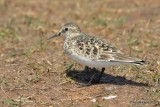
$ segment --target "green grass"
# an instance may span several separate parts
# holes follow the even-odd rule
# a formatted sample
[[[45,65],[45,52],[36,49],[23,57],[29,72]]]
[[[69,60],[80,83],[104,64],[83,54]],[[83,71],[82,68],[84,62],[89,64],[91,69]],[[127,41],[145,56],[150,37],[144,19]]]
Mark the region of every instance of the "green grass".
[[[107,17],[99,16],[98,18],[94,18],[92,19],[95,23],[96,25],[103,26],[109,26],[120,27],[124,25],[122,24],[126,24],[124,23],[128,20],[128,16],[122,16],[114,18],[108,19]]]
[[[46,42],[47,40],[45,37],[46,33],[46,29],[43,27],[42,26],[38,26],[37,29],[39,37],[38,44],[41,51],[44,51],[45,50],[47,46]]]
[[[5,99],[2,103],[9,106],[10,107],[17,107],[18,105],[18,103],[12,99]],[[3,106],[3,105],[2,104],[2,106]]]
[[[25,24],[29,27],[33,26],[37,27],[46,23],[39,17],[35,17],[30,15],[25,15],[24,18],[24,24]]]
[[[151,39],[150,43],[147,44],[148,47],[158,47],[158,44],[156,43],[152,40]]]
[[[100,18],[98,19],[94,22],[98,25],[103,26],[107,26],[108,24],[108,20],[107,20],[104,18]]]
[[[12,40],[13,42],[13,40],[18,41],[22,40],[21,39],[21,36],[17,34],[17,32],[15,28],[9,27],[5,27],[7,28],[0,28],[0,42],[4,41],[4,39],[6,39],[11,38]]]

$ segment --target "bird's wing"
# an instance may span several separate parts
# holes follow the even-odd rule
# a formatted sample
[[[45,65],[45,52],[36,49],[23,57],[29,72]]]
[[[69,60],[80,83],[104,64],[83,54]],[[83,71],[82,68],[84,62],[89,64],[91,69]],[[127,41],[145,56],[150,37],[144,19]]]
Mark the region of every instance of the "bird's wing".
[[[140,61],[138,58],[134,58],[126,55],[122,53],[116,52],[118,53],[103,53],[105,52],[101,53],[100,53],[99,57],[100,55],[99,59],[104,60],[114,61],[121,62],[127,62]],[[109,56],[110,59],[108,59]]]
[[[94,36],[86,35],[82,34],[84,35],[79,35],[76,39],[74,38],[75,41],[75,45],[71,45],[75,47],[73,48],[78,50],[74,51],[78,53],[77,54],[82,56],[87,57],[94,60],[99,60],[97,59],[104,60],[110,60],[113,58],[109,56],[111,55],[106,53],[120,53],[120,51],[116,48],[105,41]]]
[[[144,61],[137,58],[130,57],[129,55],[126,55],[120,51],[116,48],[110,45],[108,46],[108,50],[101,49],[103,50],[99,53],[99,57],[95,60],[101,61],[105,61],[116,62],[127,63],[142,64],[144,63]]]
[[[78,36],[78,37],[75,42],[76,45],[74,45],[78,51],[76,51],[78,55],[86,57],[92,59],[90,60],[102,61],[117,62],[132,63],[139,64],[145,61],[140,60],[136,58],[133,58],[124,54],[119,50],[115,47],[107,42],[94,36],[86,35],[82,35]]]

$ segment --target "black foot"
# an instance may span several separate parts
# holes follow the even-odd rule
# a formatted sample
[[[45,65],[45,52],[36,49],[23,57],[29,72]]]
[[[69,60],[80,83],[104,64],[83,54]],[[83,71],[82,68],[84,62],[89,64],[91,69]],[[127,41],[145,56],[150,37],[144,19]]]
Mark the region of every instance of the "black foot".
[[[96,73],[94,73],[91,78],[89,82],[87,84],[83,83],[78,84],[80,85],[80,87],[84,87],[89,86],[92,84],[95,74]]]
[[[102,76],[105,70],[105,68],[102,68],[102,70],[99,76],[98,75],[98,79],[94,80],[95,75],[97,71],[96,68],[93,68],[94,72],[93,70],[94,73],[91,78],[89,82],[87,83],[77,83],[81,86],[78,87],[86,87],[92,85],[94,83],[99,83],[100,79]],[[86,67],[87,67],[87,66],[86,65]]]

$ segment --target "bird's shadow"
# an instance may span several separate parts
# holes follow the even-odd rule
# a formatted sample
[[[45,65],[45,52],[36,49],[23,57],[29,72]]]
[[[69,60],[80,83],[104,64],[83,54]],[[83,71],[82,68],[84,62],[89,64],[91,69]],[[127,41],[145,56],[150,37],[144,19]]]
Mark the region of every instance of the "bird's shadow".
[[[140,83],[132,81],[133,80],[128,80],[124,77],[120,76],[114,76],[109,74],[103,73],[102,77],[99,83],[95,83],[98,84],[109,84],[120,85],[124,85],[139,86],[148,86],[148,84],[144,83]],[[88,82],[91,78],[93,74],[93,71],[91,70],[87,71],[83,72],[85,71],[71,70],[66,70],[66,76],[69,77],[79,83],[84,83],[84,84],[88,83]],[[100,73],[100,71],[97,71],[95,77],[94,81],[95,79],[96,81],[96,76],[97,78]],[[93,84],[95,84],[94,82]]]

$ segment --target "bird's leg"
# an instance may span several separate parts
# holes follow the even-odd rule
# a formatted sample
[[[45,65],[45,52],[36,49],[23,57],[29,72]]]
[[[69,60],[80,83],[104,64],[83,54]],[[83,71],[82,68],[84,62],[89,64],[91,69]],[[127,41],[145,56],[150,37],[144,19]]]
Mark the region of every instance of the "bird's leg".
[[[83,71],[84,72],[88,72],[89,71],[89,67],[87,66],[86,65]]]
[[[93,72],[94,72],[89,82],[85,84],[80,84],[81,86],[80,87],[90,86],[91,85],[93,81],[97,70],[95,69],[97,68],[93,68]]]
[[[105,69],[106,68],[102,68],[102,70],[99,76],[98,77],[97,82],[99,82],[100,78],[101,78],[103,73],[104,73]]]
[[[87,84],[87,86],[91,85],[95,76],[97,70],[95,69],[97,68],[93,68],[94,71],[92,72],[94,72],[90,80]]]

